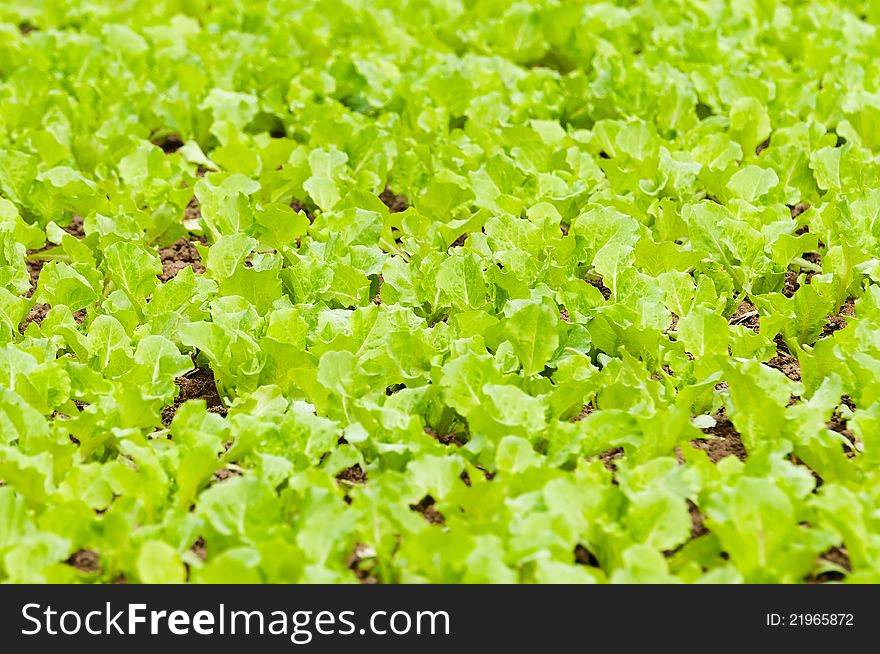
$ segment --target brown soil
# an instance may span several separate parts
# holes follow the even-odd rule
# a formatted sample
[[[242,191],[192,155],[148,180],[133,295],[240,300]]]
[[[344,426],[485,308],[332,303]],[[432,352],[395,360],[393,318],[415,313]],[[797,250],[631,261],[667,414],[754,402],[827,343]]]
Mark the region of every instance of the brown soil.
[[[471,487],[472,483],[469,475],[467,471],[463,471],[460,475],[460,479],[467,487]]]
[[[385,188],[379,196],[379,198],[388,208],[391,213],[396,213],[404,211],[409,207],[406,196],[395,194],[387,184]]]
[[[28,22],[24,22],[19,25],[19,31],[21,35],[25,36],[35,31],[39,31],[39,28]]]
[[[566,308],[562,307],[559,309],[560,319],[566,322],[570,322],[570,316]]]
[[[574,549],[574,559],[576,564],[594,567],[600,567],[599,561],[593,553],[582,544],[577,544]]]
[[[36,291],[38,279],[39,277],[45,261],[41,260],[36,260],[32,261],[25,261],[30,278],[31,287],[25,294],[26,297],[32,297]],[[29,251],[29,255],[35,251]]]
[[[291,202],[290,207],[296,212],[302,211],[308,219],[310,223],[313,223],[315,218],[313,214],[307,207],[304,203],[297,199],[295,199]]]
[[[584,419],[588,415],[594,411],[594,408],[591,403],[584,405],[578,415],[570,419],[570,422],[578,422]]]
[[[751,303],[743,300],[737,308],[729,322],[730,325],[742,325],[756,333],[759,331],[759,315],[755,306]]]
[[[187,266],[192,267],[195,273],[203,273],[205,269],[194,243],[186,238],[181,238],[170,246],[160,249],[159,254],[163,267],[163,271],[159,278],[162,283],[167,282]]]
[[[611,295],[611,290],[604,285],[602,278],[595,279],[587,278],[585,281],[599,290],[605,300],[609,299]]]
[[[378,577],[373,574],[377,563],[375,557],[367,546],[362,543],[357,543],[348,558],[347,564],[350,570],[352,570],[361,584],[375,584],[379,583]]]
[[[669,327],[667,328],[666,332],[675,332],[677,329],[677,325],[680,319],[678,315],[671,311],[671,318]]]
[[[381,291],[384,284],[384,278],[382,274],[378,274],[376,277],[377,283],[376,288],[376,292],[371,301],[374,304],[378,306],[382,304],[381,295]]]
[[[460,447],[465,443],[457,433],[439,434],[437,431],[430,427],[424,427],[423,431],[430,436],[444,445],[454,445]]]
[[[697,538],[709,533],[704,524],[705,516],[692,501],[688,500],[687,502],[692,523],[691,538]]]
[[[206,543],[203,537],[200,536],[195,542],[190,549],[194,553],[202,560],[206,560],[207,556],[207,550]]]
[[[434,507],[435,501],[430,495],[426,495],[419,503],[410,505],[410,509],[421,513],[422,515],[429,524],[442,525],[446,522],[444,516]]]
[[[221,482],[233,477],[241,476],[243,474],[236,470],[232,470],[224,467],[214,472],[213,477],[217,482]]]
[[[227,411],[218,393],[213,374],[210,370],[198,368],[192,372],[177,378],[175,382],[179,388],[179,392],[172,405],[165,407],[162,412],[162,422],[166,427],[170,425],[177,410],[183,403],[190,400],[201,399],[206,401],[208,411],[221,414],[225,416]]]
[[[790,379],[794,381],[801,381],[801,374],[799,361],[787,351],[787,348],[777,346],[777,355],[765,363],[770,367],[774,368],[784,373]]]
[[[848,420],[842,417],[839,412],[835,410],[830,419],[826,424],[827,428],[840,434],[847,438],[851,443],[855,443],[855,436],[848,428]]]
[[[794,271],[788,270],[785,273],[784,285],[782,291],[785,296],[791,298],[795,293],[799,289],[800,285],[797,280],[798,278],[798,273]]]
[[[623,449],[619,447],[615,447],[607,450],[599,455],[599,457],[606,469],[614,473],[617,471],[616,460],[624,455]]]
[[[568,236],[569,234],[570,226],[564,223],[560,223],[560,230],[563,236]]]
[[[755,154],[758,156],[770,146],[771,139],[769,136],[768,138],[757,146],[756,145]]]
[[[819,557],[840,566],[849,571],[852,569],[848,553],[845,549],[836,546]]]
[[[358,463],[352,466],[343,470],[336,475],[336,479],[343,484],[354,485],[364,485],[367,481],[367,474]]]
[[[101,572],[101,567],[98,554],[92,550],[84,549],[80,549],[69,557],[65,563],[72,566],[81,572],[92,574]]]
[[[789,206],[790,211],[792,219],[796,218],[809,209],[811,205],[805,202],[800,202],[796,204]]]
[[[19,327],[20,334],[24,334],[27,327],[31,322],[36,322],[39,326],[50,310],[49,304],[37,303],[33,305]]]
[[[151,137],[150,142],[155,145],[161,148],[165,154],[170,154],[179,150],[184,144],[182,138],[176,134],[172,133],[156,137]]]
[[[706,452],[710,460],[715,463],[731,455],[735,456],[741,460],[745,460],[747,453],[737,430],[727,416],[725,410],[721,409],[714,417],[717,424],[711,428],[702,430],[711,438],[703,439],[695,439],[691,441],[691,446]]]
[[[792,356],[781,334],[774,336],[774,342],[776,345],[777,355],[765,363],[771,367],[779,370],[791,379],[795,381],[800,381],[801,377],[799,363],[796,357]]]
[[[465,233],[456,238],[456,240],[451,243],[449,247],[451,249],[463,246],[466,241],[469,235]]]
[[[791,353],[781,333],[774,336],[773,340],[776,347],[778,353],[789,354]]]
[[[821,338],[827,337],[831,335],[835,332],[845,328],[848,324],[846,318],[855,316],[854,299],[848,298],[842,306],[840,311],[837,315],[826,318],[826,323],[823,327]]]
[[[802,254],[802,258],[807,261],[821,267],[821,255],[817,252],[806,252]],[[809,271],[811,277],[814,273],[813,271]]]
[[[785,273],[785,278],[782,292],[787,297],[792,297],[801,285],[798,280],[800,273],[788,269]],[[803,253],[803,258],[808,261],[817,265],[821,265],[821,255],[814,252]],[[809,284],[813,276],[817,274],[814,270],[801,270],[804,274],[804,283]]]
[[[184,221],[188,224],[201,219],[200,204],[197,198],[193,196],[184,210]]]
[[[847,572],[851,572],[852,568],[848,553],[844,547],[834,547],[819,556],[817,564],[824,560],[838,566]],[[846,575],[840,572],[834,571],[828,571],[815,575],[811,575],[805,580],[809,583],[823,583],[839,581],[843,580]]]
[[[68,226],[64,227],[64,231],[78,239],[81,239],[85,237],[84,226],[84,221],[83,217],[76,214],[74,214],[72,221]]]

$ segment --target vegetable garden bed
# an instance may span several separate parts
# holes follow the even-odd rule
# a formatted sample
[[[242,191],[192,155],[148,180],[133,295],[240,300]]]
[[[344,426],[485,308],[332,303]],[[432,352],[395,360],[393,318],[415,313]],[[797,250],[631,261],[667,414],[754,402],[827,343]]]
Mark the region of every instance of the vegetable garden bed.
[[[880,5],[869,1],[558,2],[333,0],[21,1],[0,6],[0,580],[11,582],[764,582],[880,581],[880,128]]]

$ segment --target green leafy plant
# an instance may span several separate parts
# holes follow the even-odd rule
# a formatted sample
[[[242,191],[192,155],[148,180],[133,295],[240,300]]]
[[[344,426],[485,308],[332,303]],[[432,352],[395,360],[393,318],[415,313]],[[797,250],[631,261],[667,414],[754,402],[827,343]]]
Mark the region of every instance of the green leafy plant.
[[[163,0],[48,2],[22,0],[0,6],[0,530],[0,580],[11,582],[561,582],[606,583],[880,581],[880,220],[880,76],[872,55],[880,46],[880,4],[866,0],[739,2],[390,2]]]

